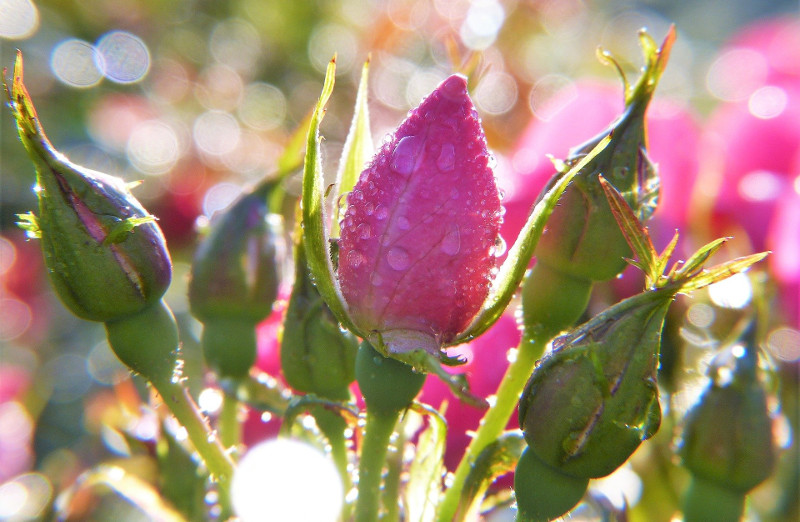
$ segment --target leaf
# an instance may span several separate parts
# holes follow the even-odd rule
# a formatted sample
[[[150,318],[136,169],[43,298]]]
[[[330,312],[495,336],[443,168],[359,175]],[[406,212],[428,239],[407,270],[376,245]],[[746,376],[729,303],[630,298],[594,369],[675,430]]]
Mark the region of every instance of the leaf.
[[[118,222],[108,233],[103,242],[104,245],[119,243],[125,240],[126,236],[137,227],[144,224],[154,222],[158,219],[151,215],[140,217],[131,217]]]
[[[497,477],[513,471],[526,445],[523,435],[519,430],[505,432],[495,441],[485,447],[481,452],[471,468],[464,483],[454,521],[472,520],[472,517],[479,508],[486,490]]]
[[[642,269],[650,282],[656,282],[661,274],[657,269],[658,265],[658,255],[653,245],[647,229],[637,217],[632,209],[618,190],[599,174],[598,180],[606,196],[615,219],[620,227],[622,233],[631,249],[638,259],[636,265]]]
[[[678,277],[692,274],[696,271],[701,268],[703,264],[727,242],[731,238],[719,238],[707,244],[702,247],[689,257],[681,267],[675,271],[675,276]]]
[[[325,112],[325,107],[333,91],[335,72],[335,56],[328,66],[322,92],[311,118],[306,143],[306,151],[302,189],[302,207],[303,239],[305,243],[309,267],[317,289],[338,321],[353,333],[362,337],[367,337],[355,327],[349,317],[346,306],[333,270],[325,225],[323,190],[323,176],[319,146],[319,128]]]
[[[445,420],[438,411],[428,406],[414,402],[411,407],[416,412],[427,415],[429,419],[428,427],[420,434],[415,449],[416,453],[409,470],[409,478],[405,493],[405,502],[407,509],[407,515],[406,519],[421,522],[435,520],[436,510],[441,492],[441,483],[444,472],[443,457],[446,443],[447,425]]]
[[[493,283],[491,290],[480,311],[465,331],[460,334],[449,344],[456,345],[471,340],[489,329],[504,312],[518,288],[526,272],[530,260],[547,221],[557,204],[560,197],[574,176],[579,172],[603,150],[611,140],[609,135],[563,175],[535,206],[521,231],[517,240],[511,248]]]
[[[337,183],[338,195],[334,199],[334,214],[331,229],[331,237],[339,237],[339,218],[344,215],[346,208],[346,198],[341,197],[352,191],[365,165],[373,155],[373,145],[370,126],[367,100],[368,94],[368,75],[370,60],[369,57],[363,67],[357,95],[352,123],[344,145],[337,175]]]
[[[31,212],[21,214],[17,214],[18,221],[15,223],[18,227],[26,232],[26,237],[31,238],[41,238],[41,230],[40,230],[37,216]]]
[[[702,288],[709,285],[723,280],[731,276],[745,271],[753,265],[766,257],[770,252],[760,253],[738,258],[703,270],[697,275],[680,285],[680,291],[686,292]]]

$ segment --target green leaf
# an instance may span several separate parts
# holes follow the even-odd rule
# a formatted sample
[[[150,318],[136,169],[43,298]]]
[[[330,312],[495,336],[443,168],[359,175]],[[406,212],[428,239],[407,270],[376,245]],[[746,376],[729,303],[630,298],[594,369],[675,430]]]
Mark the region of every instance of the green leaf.
[[[760,253],[738,258],[703,270],[692,278],[680,285],[680,291],[686,292],[698,289],[723,280],[731,276],[745,271],[753,265],[766,257],[770,252]]]
[[[373,154],[373,144],[371,134],[367,101],[368,93],[368,75],[370,60],[369,57],[363,67],[357,95],[353,118],[350,129],[344,145],[337,175],[337,194],[334,199],[334,214],[331,229],[331,237],[339,237],[339,219],[344,213],[346,209],[346,198],[342,197],[352,190],[366,164]]]
[[[328,235],[325,228],[326,219],[324,209],[323,186],[323,176],[321,164],[319,128],[325,112],[325,107],[333,91],[335,72],[335,56],[328,66],[322,92],[311,118],[306,143],[306,151],[302,189],[302,207],[303,239],[305,243],[309,267],[317,289],[340,324],[361,337],[366,337],[351,321],[337,281],[333,272],[328,241]]]
[[[31,212],[21,214],[17,214],[18,221],[15,223],[19,228],[25,231],[28,238],[41,238],[41,230],[40,230],[37,216]]]
[[[608,182],[603,176],[599,175],[598,180],[607,198],[613,215],[626,241],[635,255],[638,259],[638,263],[631,263],[643,270],[649,281],[648,285],[656,282],[661,274],[658,270],[658,255],[653,245],[647,229],[638,218],[628,203],[615,187]]]
[[[519,430],[505,432],[495,441],[484,448],[472,466],[462,489],[458,508],[454,521],[472,520],[475,513],[480,507],[484,494],[493,481],[498,477],[513,471],[526,445],[523,435]]]
[[[675,271],[675,276],[678,277],[684,276],[692,274],[701,268],[703,264],[727,242],[731,238],[719,238],[705,245],[691,255],[687,261]]]
[[[557,204],[560,197],[574,176],[599,154],[610,143],[610,136],[608,136],[563,175],[536,205],[527,220],[517,240],[511,248],[492,285],[490,292],[479,313],[466,330],[455,338],[450,344],[455,345],[471,340],[489,329],[504,312],[518,288],[527,270],[528,265],[547,221]]]
[[[123,242],[129,233],[139,226],[148,223],[155,222],[156,218],[151,215],[147,216],[139,217],[131,217],[118,222],[108,233],[106,237],[103,241],[103,245],[108,245]]]
[[[444,471],[443,458],[446,442],[447,426],[445,420],[438,411],[428,406],[416,402],[412,404],[411,409],[429,417],[428,427],[420,434],[415,449],[416,453],[409,470],[409,478],[405,493],[405,503],[407,510],[407,520],[424,522],[435,520],[436,510],[441,493],[441,482]]]

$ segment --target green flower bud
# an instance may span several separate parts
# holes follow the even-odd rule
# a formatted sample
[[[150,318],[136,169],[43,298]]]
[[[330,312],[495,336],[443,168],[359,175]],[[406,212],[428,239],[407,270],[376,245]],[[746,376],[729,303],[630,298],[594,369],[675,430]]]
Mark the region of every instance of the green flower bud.
[[[36,169],[36,193],[39,205],[39,216],[28,215],[24,217],[29,235],[40,237],[45,262],[53,285],[64,304],[74,314],[85,319],[104,322],[116,320],[137,313],[158,302],[171,281],[171,262],[164,237],[155,220],[138,202],[121,179],[75,165],[54,149],[45,135],[22,80],[22,58],[18,55],[10,94],[12,111],[16,120],[20,137]]]
[[[179,345],[179,341],[177,324],[171,311],[162,300],[136,314],[130,315],[118,320],[105,323],[108,341],[115,354],[129,368],[153,382],[159,383],[170,382],[175,372]]]
[[[409,406],[420,390],[425,380],[426,374],[415,372],[412,367],[395,359],[385,357],[373,348],[369,342],[363,341],[359,347],[356,359],[355,373],[358,384],[367,406],[368,412],[384,416],[395,415]]]
[[[624,269],[626,264],[623,258],[631,256],[631,251],[613,215],[598,179],[599,174],[605,176],[624,197],[642,222],[647,220],[655,210],[659,182],[655,167],[648,157],[646,148],[645,113],[666,62],[676,33],[671,31],[660,48],[656,49],[654,42],[644,33],[640,34],[645,52],[646,64],[640,78],[631,90],[626,89],[626,106],[622,115],[605,130],[585,144],[574,149],[563,163],[560,171],[544,189],[543,194],[573,165],[589,152],[606,136],[611,135],[611,142],[575,178],[564,194],[549,220],[535,251],[537,262],[546,264],[570,276],[595,281],[611,280]]]
[[[717,486],[742,495],[762,482],[772,473],[776,458],[766,394],[756,375],[756,357],[754,348],[744,348],[740,345],[733,348],[737,355],[732,374],[730,367],[713,368],[712,380],[698,402],[688,413],[682,436],[680,451],[684,466],[697,478]]]
[[[281,346],[281,367],[287,383],[296,390],[332,399],[347,399],[349,395],[348,388],[355,378],[355,361],[359,342],[350,332],[341,330],[335,318],[314,286],[309,277],[303,245],[300,241],[295,248],[296,272],[294,285],[287,309]]]
[[[569,476],[551,467],[540,460],[528,446],[523,452],[517,464],[514,476],[514,487],[518,511],[517,522],[534,522],[550,520],[560,516],[571,510],[580,500],[587,490],[589,479]]]
[[[265,182],[243,196],[213,222],[208,236],[198,248],[192,267],[192,275],[189,286],[189,301],[192,313],[204,323],[203,348],[207,363],[223,377],[240,377],[246,375],[255,360],[256,345],[255,326],[270,314],[278,291],[282,229],[279,216],[269,214],[266,200],[275,183]]]
[[[609,474],[626,461],[640,443],[653,435],[660,425],[660,410],[656,380],[661,332],[665,315],[676,290],[672,288],[648,291],[621,302],[565,335],[555,340],[553,352],[544,358],[535,370],[524,390],[519,407],[520,426],[531,449],[544,463],[570,476],[582,478],[602,477]]]

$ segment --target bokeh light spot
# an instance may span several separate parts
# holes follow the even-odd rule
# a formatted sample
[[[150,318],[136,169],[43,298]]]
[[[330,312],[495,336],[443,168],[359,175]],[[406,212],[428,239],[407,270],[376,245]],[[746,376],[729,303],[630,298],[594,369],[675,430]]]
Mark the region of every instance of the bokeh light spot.
[[[50,63],[53,72],[58,80],[73,87],[85,88],[97,85],[103,77],[103,72],[98,66],[102,59],[95,47],[86,41],[75,39],[68,39],[56,46],[52,53]]]
[[[104,340],[96,345],[90,352],[87,358],[87,370],[92,377],[98,382],[105,385],[112,385],[123,381],[129,374],[129,370],[119,360],[109,347],[108,342]]]
[[[706,87],[712,95],[724,101],[738,101],[747,99],[755,90],[762,86],[766,78],[768,70],[768,65],[765,57],[760,53],[751,49],[737,48],[725,52],[711,64],[706,77]]]
[[[460,36],[464,44],[471,49],[478,50],[485,50],[493,44],[497,37],[497,35],[503,24],[505,17],[505,12],[500,3],[495,0],[473,0],[469,9],[466,17],[460,29]]]
[[[231,499],[236,512],[244,522],[283,520],[305,520],[323,522],[337,520],[342,505],[343,488],[334,464],[318,450],[307,444],[287,439],[280,439],[265,442],[252,447],[241,460],[234,474],[231,489]],[[308,501],[308,493],[313,492],[313,502]]]
[[[0,519],[5,520],[41,520],[45,509],[51,501],[53,489],[48,479],[39,473],[27,473],[20,475],[0,486]]]
[[[180,143],[176,132],[167,124],[159,120],[148,120],[137,125],[132,132],[127,145],[127,155],[132,164],[141,172],[150,175],[156,175],[168,172],[175,164],[179,158],[180,152]]]
[[[757,170],[744,175],[740,180],[737,187],[740,196],[747,201],[760,202],[766,202],[775,200],[781,193],[783,184],[781,178],[776,174],[772,172],[763,170]]]
[[[211,218],[215,212],[225,209],[241,194],[242,188],[237,184],[226,182],[213,185],[205,194],[203,202],[203,212],[207,217]]]
[[[0,0],[0,37],[10,39],[24,39],[33,35],[39,27],[39,15],[38,10],[31,0]]]
[[[89,389],[92,383],[88,370],[85,358],[75,354],[64,354],[48,361],[44,368],[44,372],[48,379],[48,384],[52,386],[51,401],[55,403],[66,403],[81,398]]]
[[[787,362],[794,362],[800,359],[800,331],[787,327],[781,327],[773,331],[768,335],[767,346],[770,352],[776,357]]]
[[[252,70],[256,64],[262,52],[262,46],[259,34],[255,27],[246,21],[239,18],[231,18],[217,23],[211,33],[209,44],[210,51],[216,61],[243,72]]]
[[[3,310],[0,314],[0,341],[9,341],[18,338],[28,330],[32,321],[32,313],[30,307],[24,302],[18,299],[11,297],[3,297],[0,301],[0,310]]]
[[[747,275],[743,273],[738,273],[728,278],[713,284],[708,287],[709,295],[710,299],[717,305],[726,308],[738,309],[742,308],[748,304],[752,298],[753,292],[751,281]]]
[[[238,114],[241,120],[250,127],[257,130],[269,130],[277,128],[284,122],[287,112],[287,100],[283,93],[276,87],[270,84],[259,82],[248,85],[245,89],[243,98],[238,110]]]
[[[578,95],[578,90],[574,83],[570,79],[565,76],[556,74],[550,74],[544,76],[535,83],[531,91],[529,99],[530,108],[536,117],[543,121],[549,121],[572,102]]]
[[[769,85],[758,89],[749,97],[748,104],[749,112],[754,116],[761,119],[770,119],[781,115],[787,106],[788,100],[788,96],[785,90],[777,86]]]
[[[204,113],[196,119],[193,129],[194,142],[202,152],[215,156],[221,156],[234,150],[238,145],[241,134],[239,123],[232,115],[224,111],[212,110]]]
[[[207,388],[202,390],[198,397],[198,405],[202,411],[208,414],[216,413],[221,408],[223,401],[223,393],[219,390],[215,388]]]
[[[499,72],[495,73],[490,72],[482,78],[475,91],[475,100],[479,108],[486,113],[496,115],[504,114],[513,108],[517,100],[518,94],[518,90],[516,82],[512,76],[506,73]]]
[[[148,72],[150,65],[150,56],[147,46],[139,37],[124,31],[112,31],[101,37],[97,43],[97,49],[101,57],[102,69],[105,76],[112,81],[119,83],[132,83],[140,81]]]
[[[314,68],[321,72],[325,71],[329,62],[336,52],[336,76],[349,72],[353,66],[358,46],[355,36],[348,28],[338,24],[326,23],[317,26],[313,31],[309,40],[308,49],[309,57]]]

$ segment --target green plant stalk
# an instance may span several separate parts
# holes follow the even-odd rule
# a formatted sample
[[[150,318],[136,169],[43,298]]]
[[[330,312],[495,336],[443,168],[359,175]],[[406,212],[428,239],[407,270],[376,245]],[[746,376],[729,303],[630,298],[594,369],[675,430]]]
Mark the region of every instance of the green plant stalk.
[[[186,429],[188,437],[204,462],[212,480],[217,484],[223,512],[231,513],[229,504],[230,492],[230,484],[234,470],[234,464],[217,437],[212,437],[208,424],[186,389],[170,380],[158,379],[150,382],[161,396],[164,403],[181,425]]]
[[[331,447],[331,455],[339,473],[346,497],[352,487],[352,483],[350,475],[348,471],[348,458],[346,440],[344,433],[347,427],[347,421],[339,414],[328,410],[320,409],[314,409],[313,414],[318,426],[327,439]],[[350,517],[350,506],[346,502],[343,506],[342,519],[347,521]]]
[[[365,433],[360,455],[359,472],[358,497],[356,504],[355,517],[355,522],[377,522],[379,517],[380,509],[382,471],[385,463],[389,442],[395,426],[399,417],[399,412],[376,414],[368,410],[367,415]]]
[[[382,522],[400,522],[400,486],[401,482],[400,477],[403,470],[403,448],[405,444],[405,438],[402,428],[398,430],[396,441],[389,450],[386,461],[387,473],[384,481],[383,494],[383,503],[385,510],[384,516],[380,517]]]
[[[448,522],[454,520],[465,481],[470,470],[482,450],[501,435],[517,404],[521,393],[533,370],[535,363],[541,356],[552,335],[543,334],[534,339],[524,334],[517,351],[517,358],[509,365],[496,394],[496,402],[489,409],[459,464],[454,475],[452,483],[445,493],[439,508],[438,522]]]
[[[223,393],[223,400],[218,422],[218,429],[220,441],[224,448],[237,448],[241,442],[241,424],[239,420],[239,401],[235,395],[227,392]]]

